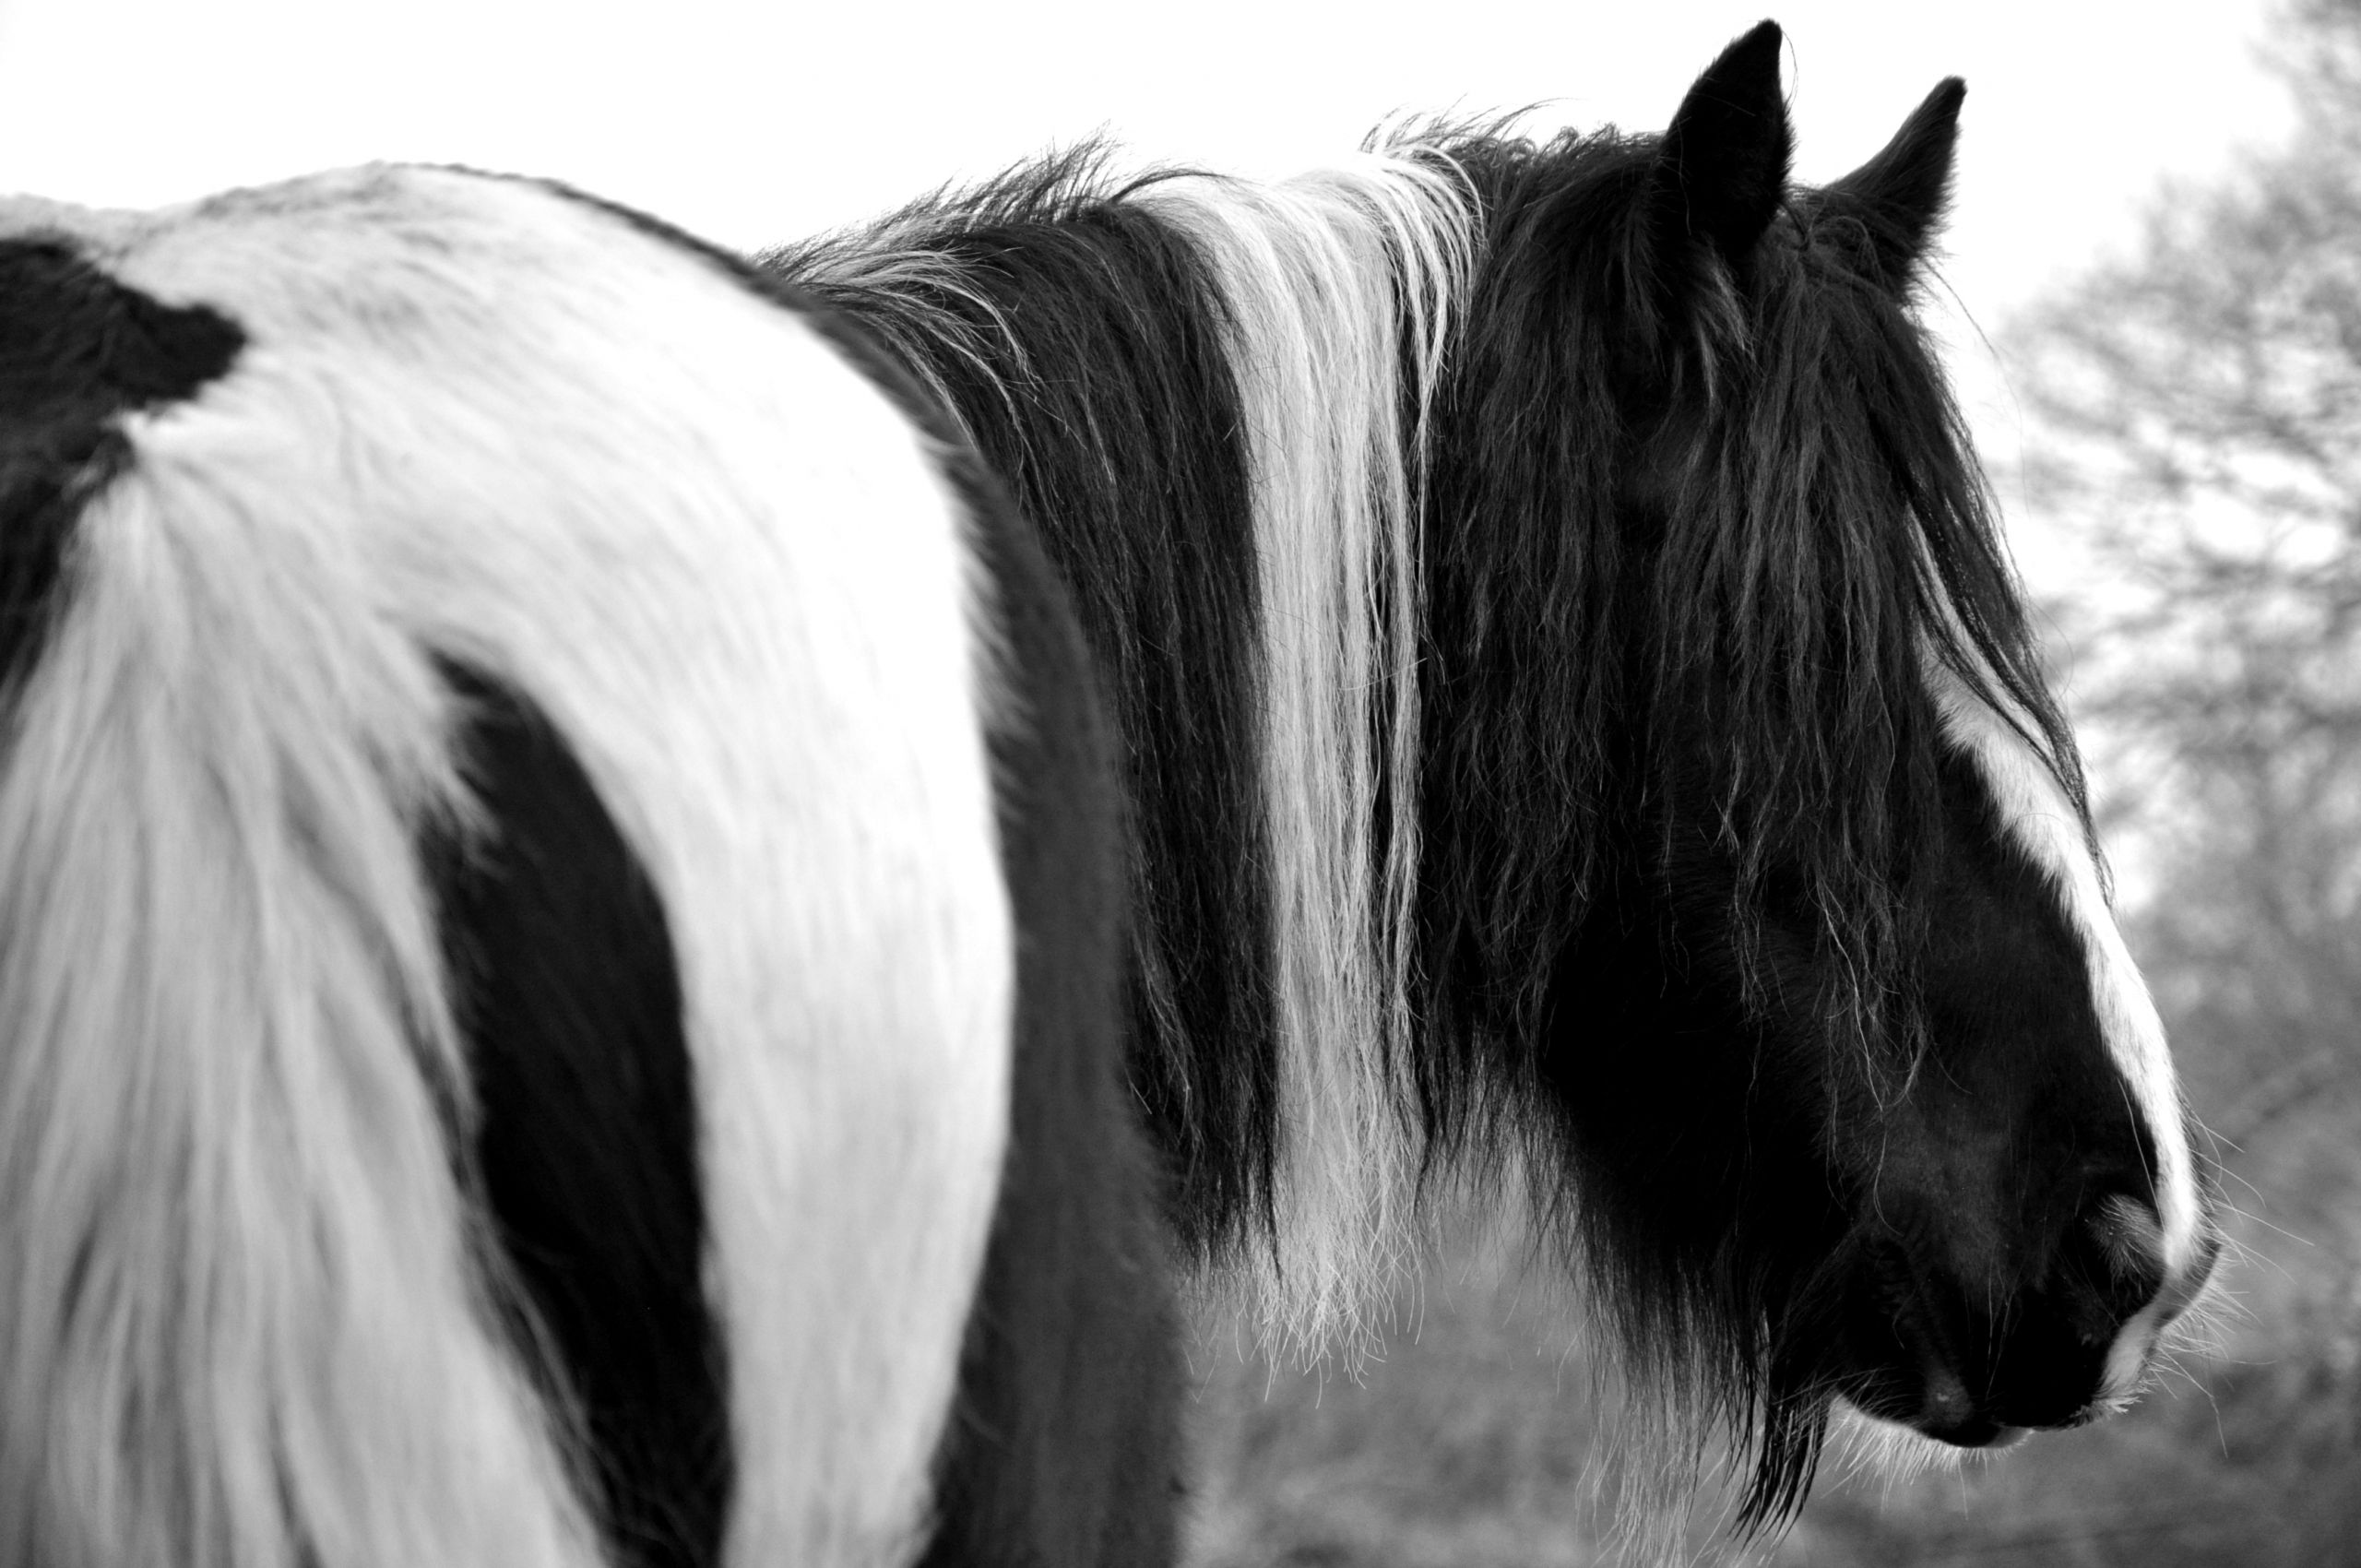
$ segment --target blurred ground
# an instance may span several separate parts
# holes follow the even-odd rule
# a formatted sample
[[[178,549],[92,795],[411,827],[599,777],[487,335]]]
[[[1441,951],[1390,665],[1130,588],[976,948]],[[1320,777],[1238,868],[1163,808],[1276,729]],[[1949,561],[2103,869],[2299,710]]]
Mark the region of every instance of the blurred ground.
[[[1332,1368],[1325,1378],[1273,1371],[1240,1348],[1247,1336],[1222,1313],[1201,1311],[1194,1350],[1197,1488],[1192,1508],[1192,1568],[1568,1568],[1615,1561],[1596,1461],[1618,1450],[1613,1422],[1600,1419],[1591,1370],[1544,1279],[1493,1247],[1444,1247],[1427,1268],[1422,1320],[1352,1381]],[[1998,1458],[1900,1483],[1841,1479],[1834,1457],[1799,1522],[1777,1546],[1745,1559],[1783,1568],[1885,1568],[1889,1565],[2125,1565],[2129,1568],[2321,1568],[2361,1563],[2361,1435],[2353,1346],[2312,1354],[2296,1286],[2313,1273],[2320,1252],[2241,1220],[2242,1241],[2260,1253],[2236,1276],[2252,1316],[2230,1330],[2225,1357],[2171,1378],[2130,1415],[2093,1430],[2034,1437]],[[2279,1254],[2307,1257],[2292,1274]]]

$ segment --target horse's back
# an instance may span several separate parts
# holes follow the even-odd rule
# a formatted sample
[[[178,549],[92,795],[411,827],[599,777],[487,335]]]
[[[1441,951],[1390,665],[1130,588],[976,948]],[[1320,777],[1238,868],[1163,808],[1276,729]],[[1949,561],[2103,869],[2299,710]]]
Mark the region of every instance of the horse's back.
[[[377,169],[131,219],[29,206],[0,213],[21,314],[5,341],[10,528],[53,552],[17,574],[14,748],[0,809],[14,920],[4,974],[14,1052],[0,1097],[11,1162],[0,1218],[18,1282],[0,1330],[0,1562],[893,1562],[923,1549],[943,1479],[949,1556],[982,1558],[1000,1520],[1048,1529],[1026,1491],[1161,1470],[1160,1441],[1077,1462],[1057,1433],[1083,1393],[1163,1399],[1162,1268],[1147,1228],[1147,1175],[1115,1090],[1121,859],[1104,746],[1063,605],[1014,523],[841,344],[700,248],[545,187],[447,172]],[[1073,1284],[1067,1250],[1123,1266]],[[1043,1291],[1072,1290],[1062,1338]],[[1080,1541],[1041,1561],[1101,1561]]]

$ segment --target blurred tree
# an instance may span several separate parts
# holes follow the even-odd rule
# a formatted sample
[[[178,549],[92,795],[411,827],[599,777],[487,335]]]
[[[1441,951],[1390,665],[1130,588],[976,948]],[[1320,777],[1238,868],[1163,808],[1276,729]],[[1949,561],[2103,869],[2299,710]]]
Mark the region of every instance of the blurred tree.
[[[2112,835],[2125,842],[2133,910],[2158,952],[2159,993],[2205,1046],[2236,1044],[2225,1061],[2201,1048],[2195,1069],[2226,1069],[2203,1107],[2219,1133],[2237,1143],[2361,1078],[2361,0],[2299,0],[2284,16],[2280,63],[2300,106],[2296,145],[2249,164],[2220,190],[2175,193],[2153,218],[2142,255],[2076,283],[2010,335],[2035,428],[2031,471],[2036,503],[2069,524],[2094,559],[2087,587],[2055,607],[2075,649],[2077,700],[2106,756]]]
[[[2168,192],[2135,259],[2086,276],[2011,329],[2006,339],[2030,413],[2032,495],[2088,554],[2081,586],[2052,606],[2073,653],[2073,695],[2095,763],[2134,938],[2165,1011],[2198,1111],[2219,1137],[2232,1202],[2248,1211],[2233,1233],[2255,1256],[2234,1278],[2248,1313],[2228,1331],[2228,1358],[2204,1377],[2219,1412],[2194,1402],[2182,1424],[2272,1513],[2244,1562],[2361,1562],[2361,0],[2296,0],[2280,18],[2276,63],[2297,101],[2297,132],[2286,149],[2253,156],[2220,187]]]

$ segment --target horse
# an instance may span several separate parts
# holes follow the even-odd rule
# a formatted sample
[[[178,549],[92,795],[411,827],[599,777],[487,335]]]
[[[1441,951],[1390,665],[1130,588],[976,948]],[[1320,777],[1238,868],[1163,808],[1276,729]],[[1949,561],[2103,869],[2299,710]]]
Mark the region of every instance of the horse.
[[[2111,915],[2073,739],[2047,683],[1975,459],[1916,306],[1946,200],[1964,87],[1946,80],[1863,168],[1820,189],[1793,184],[1777,28],[1765,22],[1721,53],[1659,133],[1522,137],[1512,123],[1410,126],[1332,171],[1275,186],[1173,171],[1127,177],[1088,146],[848,232],[750,259],[564,185],[457,169],[369,166],[143,215],[0,203],[0,431],[6,742],[0,814],[0,1564],[1157,1564],[1176,1556],[1181,1283],[1240,1280],[1282,1348],[1359,1344],[1445,1191],[1516,1192],[1638,1376],[1749,1461],[1743,1523],[1772,1528],[1800,1506],[1839,1404],[1928,1447],[1979,1448],[2127,1405],[2214,1262],[2213,1201],[2156,1016]]]

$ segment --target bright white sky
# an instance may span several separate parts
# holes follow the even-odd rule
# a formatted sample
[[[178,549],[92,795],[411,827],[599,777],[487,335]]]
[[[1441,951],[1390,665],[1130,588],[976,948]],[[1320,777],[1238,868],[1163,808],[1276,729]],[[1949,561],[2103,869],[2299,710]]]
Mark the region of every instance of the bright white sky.
[[[0,188],[96,204],[143,205],[377,157],[447,160],[561,177],[743,247],[861,219],[952,178],[976,175],[1104,125],[1145,155],[1276,176],[1333,157],[1392,112],[1543,105],[1534,124],[1659,128],[1716,49],[1769,11],[1784,23],[1803,178],[1833,179],[1869,155],[1943,75],[1969,82],[1947,279],[1972,317],[1988,330],[2052,281],[2137,236],[2136,213],[2162,177],[2221,172],[2236,145],[2275,142],[2289,124],[2281,91],[2256,61],[2266,1],[2043,0],[1208,0],[1154,7],[1048,0],[961,6],[932,0],[839,0],[774,6],[708,0],[624,6],[595,0],[0,0]],[[1963,362],[1964,386],[2006,493],[2014,441],[2007,398],[1987,369]]]

